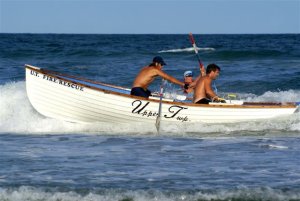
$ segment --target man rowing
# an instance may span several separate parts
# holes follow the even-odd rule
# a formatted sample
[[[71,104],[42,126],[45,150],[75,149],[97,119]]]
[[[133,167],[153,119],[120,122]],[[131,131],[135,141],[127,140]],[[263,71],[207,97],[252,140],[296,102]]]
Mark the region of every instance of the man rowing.
[[[221,98],[219,98],[215,92],[213,90],[211,84],[212,86],[212,81],[218,78],[221,68],[215,64],[209,64],[207,67],[206,71],[206,75],[199,78],[194,89],[194,92],[193,103],[202,104],[208,104],[208,103],[213,101],[218,102],[225,102],[225,100]]]
[[[133,86],[131,90],[131,95],[139,96],[147,98],[151,95],[151,91],[149,89],[148,91],[148,86],[152,83],[155,78],[159,76],[166,80],[167,80],[173,83],[181,86],[188,89],[188,85],[184,83],[169,75],[162,71],[163,66],[166,65],[162,57],[158,56],[157,56],[153,58],[152,63],[142,69],[136,77],[133,83]]]

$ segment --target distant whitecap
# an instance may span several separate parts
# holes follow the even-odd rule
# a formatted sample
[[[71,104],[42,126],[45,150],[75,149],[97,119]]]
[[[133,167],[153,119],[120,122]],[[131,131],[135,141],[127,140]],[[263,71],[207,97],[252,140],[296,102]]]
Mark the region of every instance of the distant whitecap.
[[[186,52],[193,52],[194,50],[193,46],[188,48],[173,49],[167,50],[162,50],[157,53],[171,53]],[[215,49],[210,47],[207,47],[203,48],[197,48],[198,51],[215,51]]]

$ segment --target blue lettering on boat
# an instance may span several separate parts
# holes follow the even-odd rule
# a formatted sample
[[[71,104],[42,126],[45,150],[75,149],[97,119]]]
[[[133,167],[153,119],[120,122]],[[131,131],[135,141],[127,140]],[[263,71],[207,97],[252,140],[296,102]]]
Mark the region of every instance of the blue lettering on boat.
[[[64,86],[78,90],[83,91],[84,87],[81,86],[74,83],[68,82],[51,76],[45,74],[44,73],[42,78],[48,81],[56,83]],[[35,71],[31,70],[30,73],[30,74],[34,76],[39,77],[39,73]]]

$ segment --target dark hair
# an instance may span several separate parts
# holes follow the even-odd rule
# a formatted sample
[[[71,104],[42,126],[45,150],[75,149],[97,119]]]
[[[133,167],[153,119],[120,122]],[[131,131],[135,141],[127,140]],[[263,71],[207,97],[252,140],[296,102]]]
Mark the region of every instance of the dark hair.
[[[218,70],[221,71],[220,67],[215,64],[210,64],[207,66],[206,73],[207,74],[208,74],[212,71],[216,72],[214,71]]]

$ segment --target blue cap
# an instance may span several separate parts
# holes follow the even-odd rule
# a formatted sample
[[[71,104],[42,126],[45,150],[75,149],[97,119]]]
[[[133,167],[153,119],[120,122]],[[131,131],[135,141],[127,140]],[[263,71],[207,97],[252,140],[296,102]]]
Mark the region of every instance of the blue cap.
[[[162,65],[167,65],[164,61],[162,57],[158,56],[157,56],[153,58],[153,62],[156,63],[156,62],[161,64]]]
[[[192,77],[193,76],[193,72],[191,71],[185,71],[184,73],[184,77]]]

